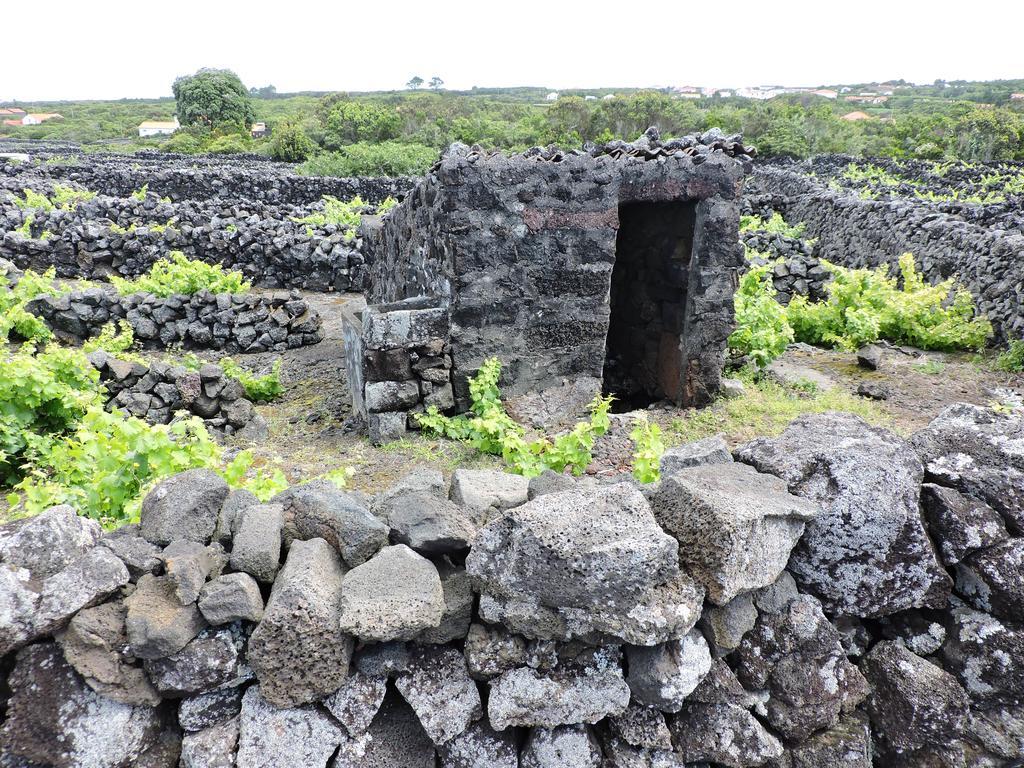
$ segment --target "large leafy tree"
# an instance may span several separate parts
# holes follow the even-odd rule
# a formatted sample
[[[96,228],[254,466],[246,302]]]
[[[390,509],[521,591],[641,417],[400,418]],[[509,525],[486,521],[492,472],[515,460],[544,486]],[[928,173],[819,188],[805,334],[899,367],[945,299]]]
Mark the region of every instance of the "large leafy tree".
[[[325,124],[325,144],[328,148],[335,149],[348,144],[359,142],[370,142],[377,143],[397,138],[401,130],[401,122],[399,114],[391,107],[371,103],[351,101],[344,101],[336,104],[331,110]]]
[[[192,75],[176,78],[171,89],[177,102],[177,115],[183,126],[229,127],[239,130],[246,130],[255,117],[249,92],[235,73],[229,70],[208,69],[204,68]]]

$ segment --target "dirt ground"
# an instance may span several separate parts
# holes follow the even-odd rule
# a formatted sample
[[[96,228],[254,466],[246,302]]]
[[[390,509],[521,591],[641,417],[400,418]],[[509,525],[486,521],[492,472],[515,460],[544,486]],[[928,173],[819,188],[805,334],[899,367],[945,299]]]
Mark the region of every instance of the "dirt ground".
[[[756,435],[780,431],[791,417],[807,410],[850,409],[905,436],[925,425],[947,405],[960,400],[974,403],[1019,402],[1024,394],[1024,377],[991,370],[991,359],[971,354],[933,353],[887,347],[880,370],[869,371],[858,366],[855,354],[796,345],[781,359],[793,370],[812,369],[822,384],[805,392],[802,385],[764,390],[748,383],[749,397],[719,403],[704,413],[657,405],[648,411],[651,420],[662,426],[668,445],[721,431],[733,446]],[[323,318],[325,338],[320,344],[281,353],[284,393],[278,401],[256,407],[269,425],[269,438],[252,446],[229,441],[228,448],[252,447],[259,466],[280,467],[291,482],[299,482],[344,465],[354,468],[353,487],[368,491],[381,490],[416,464],[430,465],[449,473],[458,466],[502,466],[498,457],[476,455],[472,449],[452,441],[428,439],[417,434],[399,442],[376,449],[351,427],[351,403],[344,363],[340,308],[347,303],[361,300],[358,295],[309,293],[305,297]],[[606,474],[629,470],[631,413],[614,417],[614,429],[597,443],[591,473]],[[257,371],[267,372],[279,353],[234,356],[237,361]],[[889,396],[880,402],[855,395],[862,383],[882,385]]]

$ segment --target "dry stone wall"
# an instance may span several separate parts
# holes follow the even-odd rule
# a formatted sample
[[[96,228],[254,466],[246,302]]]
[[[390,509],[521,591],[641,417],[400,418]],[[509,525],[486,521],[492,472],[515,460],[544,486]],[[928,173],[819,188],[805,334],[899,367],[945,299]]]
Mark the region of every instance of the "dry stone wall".
[[[1024,465],[1012,446],[1024,438],[1024,416],[960,403],[907,440],[845,414],[801,417],[778,437],[756,439],[731,454],[718,437],[667,452],[660,484],[649,488],[548,474],[531,480],[488,470],[458,469],[448,481],[435,471],[417,470],[373,498],[318,480],[292,487],[263,503],[206,470],[192,470],[163,480],[143,501],[140,523],[107,533],[66,505],[0,527],[0,673],[5,679],[0,759],[4,765],[174,766],[425,768],[679,768],[689,766],[1010,768],[1024,751],[1024,601],[1020,590],[1024,518]]]
[[[82,340],[98,335],[106,323],[126,321],[143,347],[152,348],[180,347],[194,349],[210,349],[231,352],[252,352],[279,351],[317,343],[323,339],[321,318],[297,292],[275,292],[264,294],[217,294],[201,291],[193,295],[174,295],[162,298],[146,292],[123,296],[107,287],[90,287],[55,296],[42,296],[27,303],[26,309],[44,320],[59,339]]]
[[[0,177],[34,176],[64,183],[73,182],[105,195],[124,198],[146,185],[149,191],[174,201],[219,199],[223,201],[260,200],[270,204],[309,205],[328,195],[347,200],[358,195],[367,202],[378,203],[390,196],[399,198],[411,185],[412,179],[382,177],[348,178],[299,176],[291,164],[270,162],[263,158],[224,156],[196,156],[149,152],[129,155],[65,153],[56,154],[38,153],[30,163],[0,162]]]
[[[782,212],[790,222],[806,222],[808,236],[817,239],[816,251],[819,257],[847,267],[876,267],[884,264],[895,265],[903,252],[913,253],[926,279],[934,283],[955,276],[974,296],[978,309],[994,323],[997,342],[1024,336],[1024,272],[1024,234],[1015,229],[1002,229],[966,220],[960,212],[946,212],[914,201],[862,199],[846,190],[833,190],[807,174],[810,168],[799,165],[791,167],[760,166],[748,184],[748,193],[755,197],[759,206],[765,207],[767,195],[775,198],[773,208]]]
[[[252,200],[237,202],[203,201],[169,202],[150,192],[143,200],[104,196],[78,203],[73,210],[40,211],[19,209],[0,189],[0,229],[6,232],[0,243],[0,255],[21,267],[41,271],[53,266],[61,278],[135,277],[149,270],[156,261],[177,250],[192,259],[220,265],[229,270],[239,270],[256,286],[324,291],[361,291],[366,271],[359,241],[335,225],[313,226],[293,221],[311,213],[318,205],[274,205]],[[25,187],[49,195],[53,185],[44,180],[19,178],[2,182],[9,193],[20,195]],[[30,217],[29,238],[19,231]]]

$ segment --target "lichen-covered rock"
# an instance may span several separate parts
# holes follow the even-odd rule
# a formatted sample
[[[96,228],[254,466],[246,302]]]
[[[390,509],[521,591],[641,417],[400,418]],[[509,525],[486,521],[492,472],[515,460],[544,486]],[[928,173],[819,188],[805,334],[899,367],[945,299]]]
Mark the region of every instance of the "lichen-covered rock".
[[[737,648],[745,635],[754,627],[758,616],[757,610],[754,606],[754,597],[751,592],[734,598],[723,606],[706,606],[699,625],[708,639],[713,655],[718,656],[726,655]]]
[[[815,517],[817,509],[814,505],[789,493],[784,482],[771,475],[762,474],[743,464],[731,463],[680,469],[663,479],[651,502],[657,522],[679,542],[681,564],[707,591],[708,599],[718,605],[724,605],[738,595],[771,584],[785,568],[791,551],[803,532],[806,523]]]
[[[485,720],[480,720],[469,725],[466,730],[439,747],[440,768],[519,768],[519,755],[514,729],[506,729],[500,732],[495,732]]]
[[[240,727],[239,719],[235,717],[201,730],[185,734],[182,738],[180,768],[235,768],[235,759]]]
[[[181,700],[178,710],[178,721],[181,728],[188,732],[203,730],[237,717],[240,712],[243,691],[240,687],[234,686],[186,697]]]
[[[238,625],[206,629],[179,651],[169,656],[147,661],[145,665],[146,671],[155,687],[166,697],[203,693],[224,686],[236,686],[251,678],[252,674],[244,661],[245,635]]]
[[[405,544],[419,553],[430,556],[468,551],[477,534],[478,527],[467,508],[462,507],[429,491],[408,491],[403,493],[392,494],[377,509],[391,529],[391,539],[397,543]]]
[[[354,567],[367,561],[387,543],[389,530],[356,495],[344,492],[328,480],[316,480],[290,488],[272,498],[270,502],[282,505],[284,512],[284,542],[289,547],[292,541],[321,538],[336,548],[347,566]]]
[[[361,737],[342,743],[332,768],[394,768],[398,766],[405,768],[436,768],[436,759],[434,745],[423,729],[415,714],[404,700],[393,692],[387,695],[380,711],[374,719],[368,732]]]
[[[546,673],[527,667],[520,667],[504,673],[490,682],[490,694],[488,702],[488,718],[494,729],[503,730],[509,726],[540,726],[548,728],[571,723],[595,723],[607,716],[621,714],[629,703],[630,690],[624,679],[618,649],[600,648],[583,655],[579,661],[564,663]]]
[[[445,609],[444,595],[440,577],[436,566],[404,545],[394,545],[383,549],[366,562],[346,574],[340,595],[340,628],[363,641],[410,640],[422,631],[439,626]]]
[[[464,657],[457,649],[445,646],[414,646],[407,669],[396,677],[395,686],[416,713],[428,736],[438,745],[443,744],[464,731],[472,721],[479,719],[483,714],[479,692],[467,669]]]
[[[410,656],[409,647],[406,642],[398,641],[387,642],[362,645],[358,648],[354,656],[354,662],[356,669],[364,674],[376,677],[392,677],[408,668]]]
[[[610,729],[621,739],[632,746],[650,749],[672,750],[671,736],[663,713],[657,709],[641,704],[633,700],[622,714],[609,717]]]
[[[164,566],[165,574],[175,586],[177,597],[182,604],[195,603],[208,576],[219,573],[227,563],[227,557],[219,544],[204,546],[196,542],[179,540],[173,542],[164,549],[160,556]]]
[[[452,474],[451,489],[451,500],[475,514],[476,520],[482,524],[487,522],[495,514],[525,503],[529,496],[530,479],[521,475],[486,469],[471,469],[459,468]]]
[[[464,568],[456,567],[446,560],[436,564],[441,581],[445,606],[440,623],[435,627],[423,631],[416,638],[417,643],[445,643],[465,639],[472,619],[475,598],[472,588],[471,580]]]
[[[1024,622],[1024,539],[1014,539],[968,554],[956,567],[956,590],[974,607],[1001,619],[1017,622]]]
[[[309,705],[277,709],[261,695],[261,686],[251,686],[242,699],[238,748],[236,762],[237,768],[326,768],[328,762],[340,745],[349,740],[341,726],[320,709]]]
[[[354,642],[338,628],[343,575],[343,566],[336,550],[324,539],[315,539],[293,542],[285,564],[278,574],[262,619],[253,632],[249,641],[248,660],[260,683],[261,696],[275,706],[288,707],[315,701],[336,690],[347,677]]]
[[[71,621],[68,628],[57,638],[66,660],[93,690],[114,701],[139,706],[157,706],[160,702],[160,695],[150,682],[142,668],[131,663],[133,659],[127,651],[128,641],[125,625],[127,610],[122,600],[116,600],[80,611]]]
[[[155,659],[170,655],[180,650],[205,627],[206,623],[195,604],[184,605],[178,600],[176,588],[173,582],[165,576],[153,576],[147,573],[139,581],[135,590],[125,601],[127,608],[126,626],[131,652],[139,659]]]
[[[880,623],[881,632],[886,639],[897,640],[918,656],[929,656],[937,652],[942,646],[946,638],[946,628],[942,623],[932,618],[941,619],[936,613],[912,610],[884,618]]]
[[[716,435],[670,448],[663,453],[659,463],[661,477],[665,478],[677,471],[697,466],[732,463],[733,459],[727,444],[721,435]]]
[[[927,483],[921,487],[921,506],[930,533],[946,565],[954,565],[975,550],[995,545],[1009,538],[1003,519],[998,513],[985,503],[952,489],[933,484]]]
[[[997,511],[1018,531],[1024,530],[1024,456],[1017,446],[1024,435],[1024,418],[1019,411],[1002,412],[988,407],[964,403],[956,403],[946,407],[929,425],[912,436],[910,442],[922,461],[928,481],[955,488],[968,495],[986,502]]]
[[[973,701],[992,703],[1015,702],[1024,696],[1024,626],[1008,622],[1003,622],[992,616],[955,604],[948,614],[946,640],[941,651],[945,669],[956,675]]]
[[[172,476],[158,483],[144,498],[141,511],[140,530],[142,536],[153,543],[165,546],[176,540],[188,540],[205,544],[209,542],[215,530],[220,509],[229,492],[228,483],[218,474],[208,469],[192,469]]]
[[[38,632],[50,633],[66,624],[67,620],[77,611],[97,604],[128,583],[129,575],[123,563],[106,548],[96,547],[89,550],[66,566],[43,581],[35,622]]]
[[[767,705],[767,717],[772,726],[789,739],[800,740],[817,730],[835,725],[843,712],[851,711],[867,695],[867,687],[861,674],[847,659],[838,631],[828,622],[817,600],[805,594],[777,613],[762,613],[754,629],[743,639],[738,652],[737,676],[746,687],[753,690],[766,689],[770,695]]]
[[[587,608],[545,606],[528,596],[516,599],[505,599],[486,594],[480,595],[479,616],[489,623],[499,623],[527,637],[543,640],[582,641],[593,644],[624,642],[637,645],[654,645],[685,635],[698,621],[705,591],[685,573],[681,571],[666,583],[652,588],[626,612],[618,603],[603,604],[597,603]]]
[[[670,749],[641,747],[630,744],[623,739],[606,730],[598,733],[604,756],[603,768],[687,768],[687,765],[679,754]]]
[[[861,662],[864,674],[872,687],[866,703],[873,729],[888,750],[898,754],[935,746],[947,746],[956,741],[963,732],[967,723],[969,702],[967,694],[954,677],[940,667],[918,656],[899,643],[891,641],[877,643]]]
[[[259,622],[262,617],[264,610],[263,598],[258,585],[254,578],[246,573],[232,573],[222,575],[212,580],[203,587],[199,595],[198,606],[204,618],[212,625],[219,625],[239,621]]]
[[[781,743],[746,709],[732,704],[716,704],[690,703],[678,714],[670,716],[668,720],[676,750],[686,763],[706,761],[731,768],[745,768],[764,765],[770,760],[781,757],[784,751]]]
[[[357,671],[348,677],[337,690],[324,700],[323,704],[327,709],[345,728],[351,736],[358,736],[366,732],[381,706],[387,690],[387,677],[372,676]]]
[[[602,768],[602,754],[599,743],[589,727],[581,724],[559,726],[554,728],[535,728],[531,730],[521,753],[520,764],[521,768]]]
[[[138,534],[138,524],[131,524],[107,533],[100,541],[100,545],[110,550],[125,564],[133,581],[137,580],[145,573],[156,574],[162,564],[160,557],[161,551],[160,547],[148,541]]]
[[[628,670],[626,680],[635,700],[664,712],[679,712],[686,698],[697,686],[712,667],[712,657],[705,638],[698,630],[694,629],[688,635],[661,645],[648,647],[638,646],[626,646],[626,655]]]
[[[12,521],[0,526],[0,563],[24,568],[30,572],[33,579],[41,580],[53,575],[64,569],[98,543],[102,534],[102,529],[96,521],[78,515],[73,508],[67,505],[59,505],[47,509],[34,516]]]
[[[873,751],[869,722],[863,714],[854,713],[843,717],[837,725],[828,730],[819,732],[792,747],[787,753],[791,768],[871,768]]]
[[[242,513],[247,507],[256,505],[260,503],[259,499],[252,492],[245,489],[231,489],[220,510],[213,540],[228,548],[240,522]]]
[[[822,512],[808,525],[787,566],[802,586],[820,597],[828,614],[877,617],[914,607],[943,607],[951,585],[923,528],[919,507],[919,490],[923,474],[922,464],[909,444],[886,430],[870,426],[856,415],[831,413],[799,417],[777,438],[758,438],[737,450],[737,458],[786,481],[791,492],[819,504]]]
[[[233,570],[248,573],[262,583],[273,583],[280,565],[284,519],[283,507],[279,504],[259,504],[247,507],[240,513],[240,521],[233,540],[230,563]]]
[[[499,622],[528,637],[548,639],[610,635],[641,644],[651,644],[687,633],[698,618],[700,600],[694,601],[694,585],[678,585],[678,545],[658,527],[644,496],[633,485],[623,484],[587,490],[577,489],[544,495],[507,512],[483,528],[467,560],[467,568],[482,596],[481,615],[488,621]]]
[[[492,625],[472,623],[465,638],[464,651],[468,668],[472,677],[477,680],[486,681],[516,667],[526,665],[528,652],[525,638],[511,633],[499,624]]]
[[[11,692],[4,721],[0,728],[0,753],[12,766],[43,765],[58,768],[79,768],[86,766],[113,768],[130,765],[157,741],[164,726],[160,710],[147,706],[135,706],[116,702],[90,689],[65,661],[59,648],[54,643],[42,643],[20,650],[8,681]]]

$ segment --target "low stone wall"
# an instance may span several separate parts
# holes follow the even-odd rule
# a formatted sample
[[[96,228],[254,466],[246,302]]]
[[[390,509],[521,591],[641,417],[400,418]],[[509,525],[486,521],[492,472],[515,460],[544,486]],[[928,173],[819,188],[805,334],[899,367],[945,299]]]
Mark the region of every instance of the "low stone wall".
[[[140,523],[107,534],[65,505],[0,527],[0,592],[5,610],[0,632],[7,714],[0,728],[0,760],[9,765],[102,766],[299,766],[306,768],[538,768],[712,765],[741,767],[1012,766],[1024,751],[1024,597],[1021,592],[1024,465],[1012,446],[1024,436],[1022,416],[956,404],[908,441],[849,415],[825,414],[800,418],[778,437],[757,439],[731,454],[718,437],[666,453],[660,485],[645,489],[549,474],[532,480],[487,470],[457,470],[448,484],[438,472],[419,470],[372,499],[319,480],[290,488],[264,503],[206,470],[192,470],[161,481],[143,501]]]
[[[320,317],[297,292],[283,293],[231,295],[201,291],[193,295],[178,295],[162,298],[144,292],[122,296],[111,289],[97,287],[74,291],[57,296],[42,296],[26,304],[27,310],[44,319],[59,339],[80,340],[98,335],[105,324],[123,319],[131,326],[136,339],[146,348],[165,348],[173,346],[195,349],[211,349],[229,352],[249,352],[280,351],[320,342],[323,337]]]
[[[452,362],[448,340],[450,328],[446,307],[431,306],[431,300],[413,299],[393,304],[345,309],[342,316],[347,370],[349,371],[354,413],[366,422],[371,443],[377,445],[399,439],[410,429],[419,429],[413,415],[433,406],[444,412],[450,412],[455,405],[451,376]]]
[[[895,265],[903,252],[913,253],[926,279],[934,283],[954,276],[969,289],[975,299],[978,310],[988,316],[995,328],[997,342],[1024,336],[1024,235],[969,223],[957,216],[904,200],[865,200],[848,193],[827,188],[803,172],[789,168],[759,167],[747,185],[751,195],[771,194],[786,197],[785,214],[791,222],[806,222],[808,236],[817,239],[817,253],[821,258],[848,267],[874,267],[884,264]]]
[[[794,295],[804,296],[813,301],[820,301],[827,298],[826,286],[831,277],[815,254],[814,249],[808,241],[779,234],[756,230],[741,232],[741,241],[747,249],[781,261],[775,264],[771,275],[778,302],[787,305]],[[764,259],[756,258],[752,262],[758,264],[764,263]]]
[[[193,200],[260,200],[272,204],[309,205],[328,195],[347,200],[358,195],[369,203],[378,203],[389,197],[401,197],[412,184],[413,179],[381,177],[350,178],[302,176],[295,173],[295,165],[226,156],[194,156],[144,152],[130,155],[102,154],[39,154],[31,163],[13,163],[0,161],[0,176],[17,177],[27,175],[63,182],[74,182],[105,195],[124,198],[146,185],[149,191],[174,201]]]
[[[314,206],[269,205],[257,201],[223,205],[207,201],[179,203],[166,202],[151,193],[143,200],[102,196],[78,204],[74,210],[26,211],[5,200],[0,190],[0,232],[6,232],[0,241],[0,258],[10,259],[20,267],[41,271],[53,266],[60,277],[94,279],[114,274],[131,279],[148,271],[155,262],[173,251],[181,251],[189,258],[222,265],[225,269],[241,271],[250,282],[260,287],[293,288],[321,291],[361,291],[366,270],[358,238],[348,239],[336,225],[312,226],[292,221],[307,215]],[[43,194],[50,194],[53,185],[36,179],[26,186]],[[30,239],[17,232],[31,215]],[[8,192],[21,193],[21,187],[7,181]]]
[[[108,408],[117,408],[152,424],[169,424],[181,410],[202,418],[207,427],[218,433],[257,437],[267,428],[265,422],[256,412],[252,402],[246,399],[244,389],[238,381],[227,376],[219,365],[208,363],[195,370],[158,361],[148,362],[121,360],[99,349],[88,355],[89,362],[100,372],[100,379],[109,396]]]

